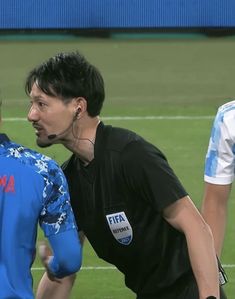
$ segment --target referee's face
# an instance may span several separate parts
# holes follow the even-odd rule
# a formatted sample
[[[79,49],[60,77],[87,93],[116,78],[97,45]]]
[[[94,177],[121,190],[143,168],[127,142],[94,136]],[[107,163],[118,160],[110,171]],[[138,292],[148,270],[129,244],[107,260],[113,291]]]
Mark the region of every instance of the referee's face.
[[[63,143],[63,140],[66,140],[71,132],[72,121],[74,113],[74,108],[73,101],[65,104],[60,98],[49,96],[46,94],[34,83],[30,95],[30,108],[28,114],[28,119],[32,124],[35,129],[36,139],[38,146],[43,147],[47,147],[55,143]]]

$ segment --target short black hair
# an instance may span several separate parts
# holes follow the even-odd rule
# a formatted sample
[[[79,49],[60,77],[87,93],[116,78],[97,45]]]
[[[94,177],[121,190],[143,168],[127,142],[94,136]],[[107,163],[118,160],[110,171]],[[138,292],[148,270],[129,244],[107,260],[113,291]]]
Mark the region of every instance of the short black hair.
[[[53,57],[49,58],[48,60],[31,70],[26,79],[25,86],[26,94],[30,94],[33,84],[36,83],[39,88],[47,95],[60,97],[63,101],[67,102],[76,97],[83,97],[87,102],[87,111],[89,115],[93,117],[99,115],[102,108],[105,96],[104,81],[100,72],[95,66],[89,63],[83,55],[77,51],[75,52],[69,52],[59,53]]]

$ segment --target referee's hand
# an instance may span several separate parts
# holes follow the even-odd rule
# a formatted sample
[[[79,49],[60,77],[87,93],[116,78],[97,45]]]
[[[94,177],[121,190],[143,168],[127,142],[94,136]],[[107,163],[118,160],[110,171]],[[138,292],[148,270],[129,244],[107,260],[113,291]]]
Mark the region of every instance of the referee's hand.
[[[60,283],[61,283],[60,279],[56,278],[52,272],[50,270],[49,266],[48,266],[50,262],[53,257],[52,252],[50,248],[46,243],[47,242],[41,241],[38,246],[38,254],[42,263],[44,266],[46,270],[48,278],[52,281],[54,281]]]

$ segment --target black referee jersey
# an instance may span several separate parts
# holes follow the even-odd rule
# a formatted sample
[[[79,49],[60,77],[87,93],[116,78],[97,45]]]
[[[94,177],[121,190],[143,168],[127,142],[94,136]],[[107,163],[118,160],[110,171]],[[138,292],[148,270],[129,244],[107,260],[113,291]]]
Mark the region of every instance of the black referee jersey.
[[[105,125],[101,122],[97,129],[94,158],[87,167],[83,166],[80,160],[74,155],[62,166],[68,180],[71,196],[71,201],[79,229],[83,231],[99,257],[116,266],[125,276],[125,284],[142,298],[163,293],[183,277],[191,270],[185,236],[167,223],[162,216],[163,209],[177,200],[187,195],[187,193],[168,164],[164,155],[154,146],[136,134],[128,130]]]

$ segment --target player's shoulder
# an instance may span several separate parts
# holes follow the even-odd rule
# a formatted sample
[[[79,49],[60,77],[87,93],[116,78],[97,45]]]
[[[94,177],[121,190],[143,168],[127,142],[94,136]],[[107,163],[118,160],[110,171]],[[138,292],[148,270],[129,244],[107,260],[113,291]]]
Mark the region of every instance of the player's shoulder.
[[[229,128],[232,124],[233,129],[234,128],[235,120],[235,100],[227,102],[219,107],[217,113],[215,117],[214,126],[218,126],[219,127],[223,124],[227,125]]]
[[[235,100],[230,100],[232,101],[229,101],[225,103],[218,108],[218,112],[217,114],[227,115],[230,114],[234,114],[235,116]]]
[[[49,171],[50,170],[59,171],[59,166],[56,161],[55,161],[51,158],[33,149],[31,149],[23,145],[14,142],[10,142],[8,147],[7,148],[7,156],[16,160],[20,163],[26,167],[33,168],[36,172],[41,173],[48,173]]]

